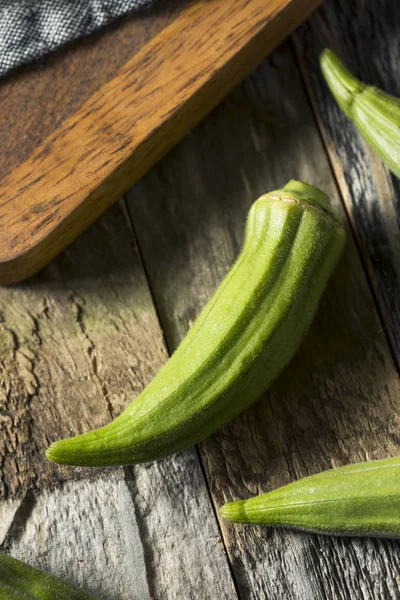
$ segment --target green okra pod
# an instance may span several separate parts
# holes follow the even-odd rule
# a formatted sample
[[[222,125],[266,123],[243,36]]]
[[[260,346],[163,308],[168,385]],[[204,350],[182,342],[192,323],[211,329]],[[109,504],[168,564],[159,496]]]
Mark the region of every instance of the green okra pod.
[[[254,402],[283,369],[296,352],[315,314],[319,301],[344,245],[345,234],[342,225],[331,210],[328,197],[315,187],[292,180],[285,188],[264,195],[254,203],[249,213],[243,249],[235,264],[174,354],[146,389],[110,424],[98,430],[52,444],[47,451],[47,457],[55,463],[94,466],[119,465],[150,461],[192,445],[215,431]]]
[[[225,519],[238,523],[259,524],[288,527],[322,534],[385,537],[400,537],[400,457],[382,460],[360,463],[326,471],[307,477],[271,492],[245,500],[228,503],[222,506],[221,513]]]
[[[57,577],[48,574],[25,563],[4,554],[0,553],[0,598],[3,600],[94,600],[94,597],[82,591],[70,584]]]
[[[349,118],[353,121],[364,138],[393,173],[400,177],[400,99],[390,95],[373,86],[369,86],[356,79],[332,50],[326,49],[321,55],[320,61],[322,72],[329,87],[338,104]]]

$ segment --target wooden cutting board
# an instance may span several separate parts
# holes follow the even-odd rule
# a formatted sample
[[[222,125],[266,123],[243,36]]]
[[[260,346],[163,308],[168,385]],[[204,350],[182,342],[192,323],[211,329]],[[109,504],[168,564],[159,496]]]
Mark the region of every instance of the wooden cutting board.
[[[160,2],[159,8],[137,14],[102,32],[49,57],[37,65],[23,68],[3,80],[0,90],[0,237],[0,284],[17,282],[35,273],[72,241],[209,112],[232,88],[297,26],[319,4],[318,0],[176,0],[168,3]]]

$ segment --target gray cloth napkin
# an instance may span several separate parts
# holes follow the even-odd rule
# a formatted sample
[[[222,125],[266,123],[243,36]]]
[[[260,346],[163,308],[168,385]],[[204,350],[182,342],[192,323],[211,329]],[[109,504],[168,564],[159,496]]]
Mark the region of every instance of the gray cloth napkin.
[[[0,0],[0,76],[17,66],[34,60],[70,41],[87,35],[107,24],[126,13],[141,8],[150,4],[152,0]]]

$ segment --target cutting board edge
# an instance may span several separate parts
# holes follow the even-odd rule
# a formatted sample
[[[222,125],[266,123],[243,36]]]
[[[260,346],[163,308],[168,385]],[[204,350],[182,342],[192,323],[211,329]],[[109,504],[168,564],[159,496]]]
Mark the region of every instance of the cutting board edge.
[[[142,145],[121,164],[91,193],[86,196],[75,208],[65,215],[60,223],[56,223],[33,242],[29,236],[21,249],[15,244],[15,249],[5,255],[4,246],[0,240],[0,284],[7,285],[17,283],[31,276],[42,268],[77,237],[168,152],[182,137],[202,120],[229,92],[306,18],[323,0],[289,0],[273,18],[267,21],[257,34],[245,43],[236,54],[208,79],[206,83],[154,131],[147,137]],[[135,171],[135,175],[126,182],[121,173]],[[285,19],[292,19],[290,27],[280,26]],[[146,165],[141,164],[138,156],[147,156]],[[299,5],[306,9],[301,15],[295,12]],[[240,57],[240,68],[236,68]]]

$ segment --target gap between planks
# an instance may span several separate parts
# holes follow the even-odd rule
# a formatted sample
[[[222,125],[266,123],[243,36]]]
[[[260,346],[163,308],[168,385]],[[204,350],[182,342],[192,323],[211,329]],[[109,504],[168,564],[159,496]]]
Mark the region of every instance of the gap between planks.
[[[374,292],[373,296],[378,306],[396,363],[400,367],[400,223],[399,218],[400,180],[391,174],[336,103],[324,80],[319,67],[319,54],[327,46],[332,47],[358,78],[396,96],[400,96],[398,55],[400,50],[400,40],[394,25],[400,21],[400,3],[389,0],[376,0],[366,3],[362,0],[355,0],[350,4],[344,0],[327,0],[311,18],[296,31],[292,38],[303,78],[344,203],[351,222],[363,264]]]

